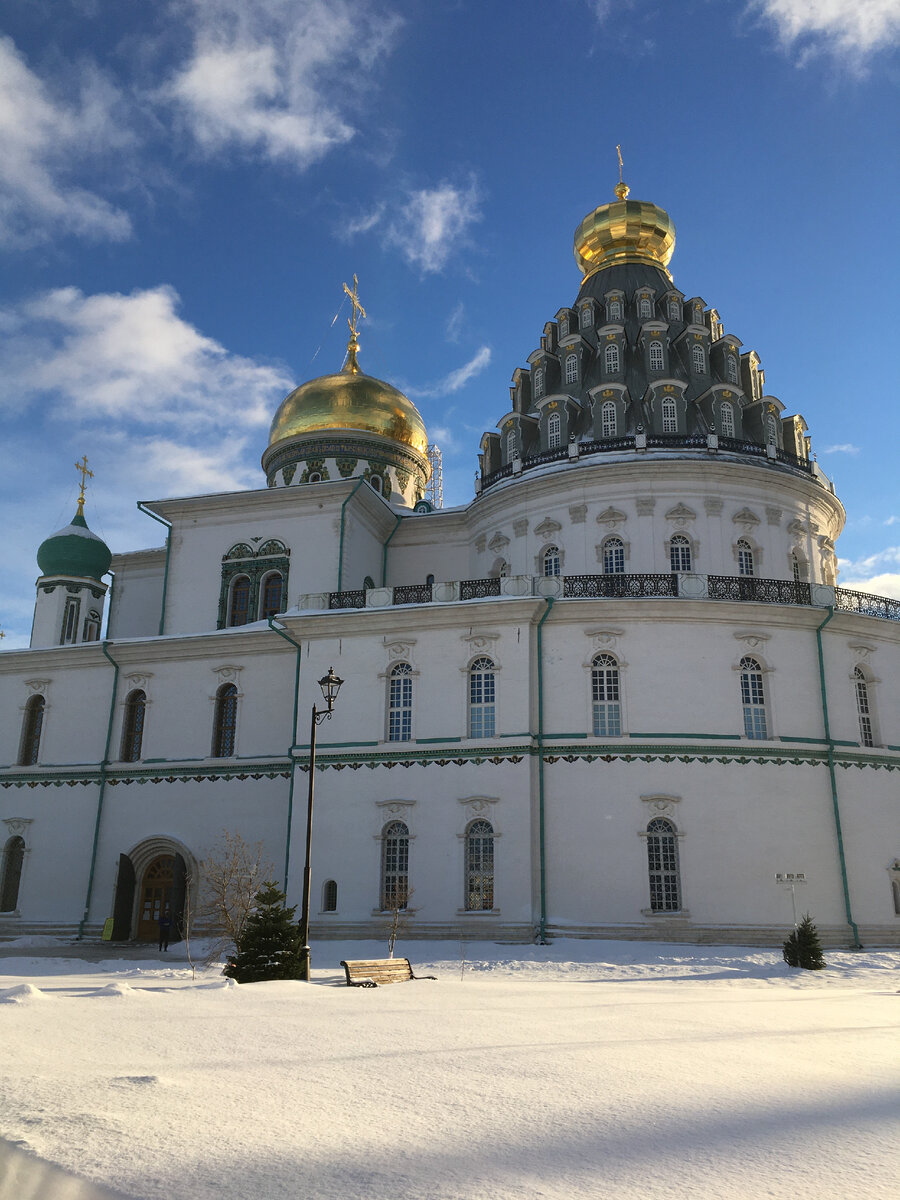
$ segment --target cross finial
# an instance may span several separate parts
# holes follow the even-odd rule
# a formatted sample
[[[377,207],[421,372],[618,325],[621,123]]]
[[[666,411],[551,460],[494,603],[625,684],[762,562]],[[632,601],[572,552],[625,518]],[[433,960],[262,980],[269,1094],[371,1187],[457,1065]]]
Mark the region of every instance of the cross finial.
[[[83,516],[83,508],[85,501],[85,491],[86,479],[95,477],[93,471],[89,470],[87,465],[88,461],[86,454],[84,455],[82,461],[75,464],[76,469],[81,475],[81,482],[80,493],[78,501],[78,515]]]
[[[617,197],[621,200],[626,200],[630,190],[623,180],[623,161],[621,151],[621,145],[616,145],[619,169],[619,182],[614,190]]]
[[[355,273],[353,279],[353,288],[352,292],[346,283],[343,284],[343,289],[346,295],[350,297],[353,308],[353,313],[352,318],[348,318],[348,323],[351,333],[354,338],[358,337],[358,316],[366,318],[367,314],[358,297],[358,279]]]
[[[358,336],[358,320],[359,316],[366,318],[367,314],[358,297],[358,279],[355,273],[353,279],[354,284],[352,292],[347,283],[343,283],[343,291],[350,297],[353,307],[352,318],[347,318],[351,336],[348,342],[348,354],[347,361],[343,369],[346,372],[355,374],[359,372],[356,356],[359,347]]]

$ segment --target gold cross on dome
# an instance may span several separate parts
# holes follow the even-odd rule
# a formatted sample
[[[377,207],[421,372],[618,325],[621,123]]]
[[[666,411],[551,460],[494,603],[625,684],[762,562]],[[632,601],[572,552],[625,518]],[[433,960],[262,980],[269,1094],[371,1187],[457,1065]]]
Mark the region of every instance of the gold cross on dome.
[[[367,314],[358,297],[358,279],[355,273],[353,279],[354,286],[352,292],[346,283],[343,283],[343,289],[347,296],[350,297],[353,307],[353,314],[352,318],[348,318],[348,323],[352,335],[355,339],[358,334],[358,317],[367,318]]]
[[[616,146],[617,151],[619,170],[619,182],[621,183],[623,179],[623,161],[621,151],[621,145]]]
[[[88,461],[86,455],[84,455],[82,461],[75,464],[76,469],[81,475],[81,487],[78,505],[79,514],[83,515],[82,511],[85,500],[85,492],[86,478],[94,478],[94,474],[87,466]]]

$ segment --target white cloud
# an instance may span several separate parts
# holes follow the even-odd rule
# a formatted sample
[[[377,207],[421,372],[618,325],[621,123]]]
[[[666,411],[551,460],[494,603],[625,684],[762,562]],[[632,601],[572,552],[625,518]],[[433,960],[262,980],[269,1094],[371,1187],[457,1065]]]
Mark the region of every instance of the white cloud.
[[[53,97],[45,84],[32,72],[9,38],[0,39],[0,245],[23,248],[63,233],[98,239],[124,240],[131,234],[129,216],[98,195],[73,182],[70,175],[91,155],[102,154],[126,145],[131,138],[121,117],[122,99],[110,83],[94,70],[83,70],[78,98],[66,100]]]
[[[474,377],[486,368],[491,360],[491,349],[487,346],[482,346],[468,362],[451,372],[435,383],[422,388],[409,387],[405,389],[408,395],[418,398],[440,398],[454,393],[460,390]]]
[[[819,453],[823,454],[842,453],[846,453],[854,456],[860,454],[860,448],[853,444],[849,443],[843,443],[839,444],[834,444],[820,449]]]
[[[303,169],[355,136],[346,111],[359,91],[371,83],[374,63],[390,49],[402,21],[357,0],[254,0],[187,0],[184,7],[195,36],[191,56],[169,81],[162,94],[176,105],[197,141],[210,152],[238,147]]]
[[[900,598],[900,572],[889,568],[900,567],[900,546],[890,546],[869,556],[856,560],[839,559],[840,575],[840,586],[867,592]]]
[[[446,339],[452,343],[459,342],[466,315],[465,307],[462,301],[459,301],[454,308],[447,321],[445,329]]]
[[[473,178],[464,189],[445,181],[436,187],[413,191],[389,229],[388,240],[400,248],[407,262],[427,273],[440,271],[458,246],[464,244],[469,226],[481,219],[478,191]]]
[[[891,526],[900,523],[900,516],[892,515],[883,521],[884,526]]]
[[[380,223],[385,213],[386,205],[380,204],[368,213],[362,213],[358,217],[349,219],[346,224],[342,227],[341,232],[349,237],[355,236],[369,232]]]
[[[825,50],[846,58],[857,64],[872,54],[896,43],[900,34],[900,4],[895,0],[768,0],[751,0],[750,9],[761,13],[775,25],[780,42],[789,49],[799,45],[804,56]]]
[[[53,290],[0,314],[0,329],[6,332],[0,347],[0,400],[14,406],[42,396],[71,419],[106,418],[139,425],[166,423],[182,432],[221,428],[223,417],[233,428],[265,425],[292,381],[282,369],[233,354],[177,315],[179,297],[172,287],[162,286],[129,294],[99,294],[87,296],[74,287]]]

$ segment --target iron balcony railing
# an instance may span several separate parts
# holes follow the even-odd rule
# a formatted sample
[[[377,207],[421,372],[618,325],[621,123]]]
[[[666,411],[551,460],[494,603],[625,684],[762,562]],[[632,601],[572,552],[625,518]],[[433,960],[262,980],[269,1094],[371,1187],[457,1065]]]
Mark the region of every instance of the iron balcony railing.
[[[837,587],[835,591],[835,607],[841,610],[854,612],[883,619],[900,620],[900,600]]]
[[[674,449],[705,450],[709,449],[707,434],[701,433],[689,434],[647,434],[645,444],[648,449]],[[636,439],[634,434],[605,439],[578,442],[578,458],[596,454],[636,450]],[[768,459],[768,446],[741,438],[728,438],[720,435],[717,440],[718,450],[764,459]],[[544,464],[569,458],[569,452],[566,448],[538,452],[521,460],[521,470],[525,471]],[[809,460],[777,447],[774,460],[810,474],[814,474],[814,464]],[[481,493],[496,483],[513,475],[513,467],[511,463],[481,478]]]
[[[637,574],[615,574],[566,576],[563,580],[563,596],[568,598],[678,597],[678,576],[670,573]]]
[[[328,609],[341,609],[364,608],[366,604],[366,594],[365,589],[357,589],[333,592],[329,592]]]
[[[464,600],[479,599],[497,596],[501,596],[501,581],[499,577],[482,579],[461,581],[459,599]]]
[[[765,603],[807,605],[811,603],[810,583],[792,580],[765,579],[752,576],[729,576],[707,575],[707,598],[737,601],[756,601]]]
[[[393,601],[394,605],[431,603],[432,599],[432,585],[426,583],[397,586],[393,588]]]

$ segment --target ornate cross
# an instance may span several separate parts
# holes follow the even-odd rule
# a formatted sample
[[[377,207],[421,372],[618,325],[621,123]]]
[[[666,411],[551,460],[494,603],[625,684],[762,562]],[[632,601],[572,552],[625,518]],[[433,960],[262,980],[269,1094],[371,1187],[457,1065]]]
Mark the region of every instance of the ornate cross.
[[[619,182],[621,183],[623,179],[623,161],[621,151],[621,145],[616,145],[617,152],[619,168]]]
[[[353,314],[352,319],[348,317],[348,324],[352,335],[355,339],[358,334],[358,315],[367,319],[367,314],[358,297],[358,280],[355,273],[353,277],[354,285],[352,292],[346,283],[343,284],[343,289],[347,296],[350,297],[353,307]]]
[[[76,469],[81,475],[81,489],[78,501],[79,506],[83,506],[85,502],[85,487],[87,478],[94,478],[94,473],[86,467],[88,461],[85,454],[82,461],[75,464]]]

